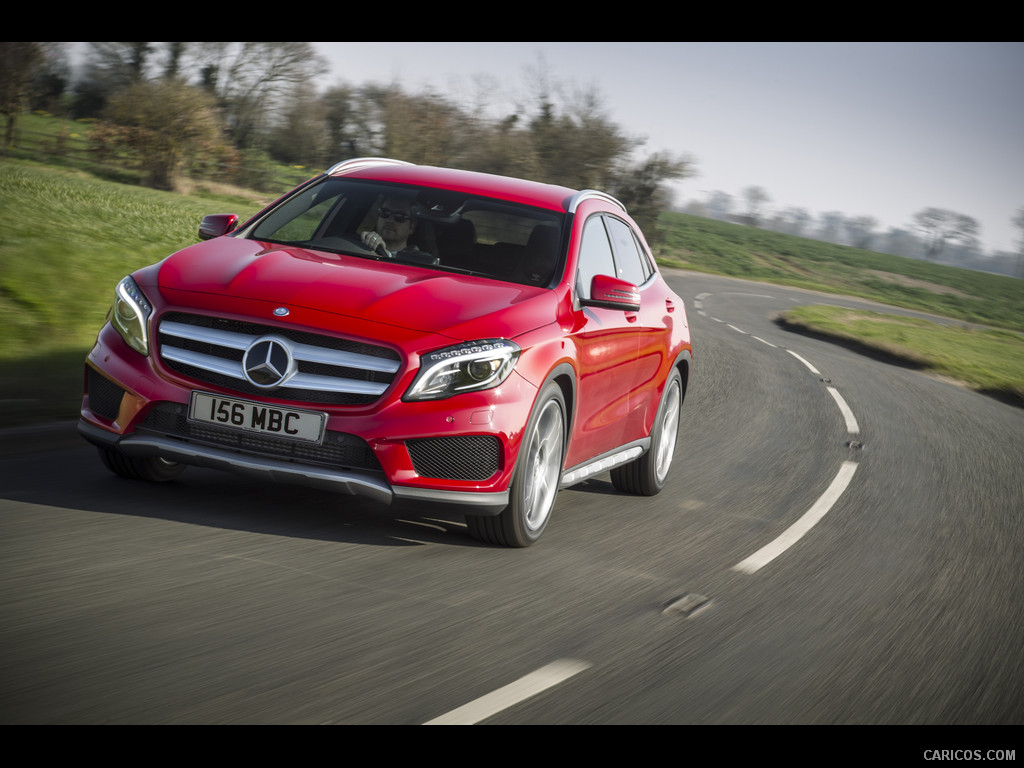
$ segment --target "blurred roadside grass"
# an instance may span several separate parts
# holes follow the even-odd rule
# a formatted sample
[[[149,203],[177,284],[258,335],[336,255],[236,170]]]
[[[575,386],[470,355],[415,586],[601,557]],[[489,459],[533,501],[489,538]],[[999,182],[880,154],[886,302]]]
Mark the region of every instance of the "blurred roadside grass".
[[[185,196],[104,181],[80,172],[11,159],[0,160],[0,381],[0,428],[77,417],[81,397],[83,360],[109,308],[115,284],[122,276],[196,242],[199,220],[208,213],[233,212],[246,219],[271,200],[238,190],[200,188]],[[1024,281],[853,249],[680,214],[666,214],[661,218],[662,242],[658,249],[659,262],[671,266],[860,297],[1018,333],[993,332],[873,319],[865,323],[888,349],[964,382],[978,390],[1020,400],[1024,381]],[[795,310],[788,322],[841,339],[839,331],[861,337],[866,331],[850,313],[828,318],[827,313],[800,314]],[[923,350],[904,342],[910,336],[934,339],[920,342]]]
[[[856,311],[834,306],[815,305],[794,308],[780,315],[778,321],[783,327],[825,338],[863,353],[953,379],[977,391],[1019,405],[1024,405],[1024,335],[1011,331],[964,325],[949,326],[921,319],[866,311]]]
[[[185,196],[104,181],[78,171],[7,159],[0,161],[0,403],[0,427],[19,426],[47,420],[76,418],[81,401],[83,361],[110,307],[116,282],[126,275],[197,241],[198,222],[207,213],[233,212],[247,218],[268,202],[242,191],[199,188],[194,195]]]

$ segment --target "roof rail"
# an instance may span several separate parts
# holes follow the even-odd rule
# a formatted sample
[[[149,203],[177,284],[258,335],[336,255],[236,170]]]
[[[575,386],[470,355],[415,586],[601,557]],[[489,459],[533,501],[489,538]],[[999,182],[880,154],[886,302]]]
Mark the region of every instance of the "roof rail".
[[[615,198],[605,193],[591,189],[586,189],[576,193],[571,199],[568,208],[568,212],[575,213],[578,208],[585,200],[592,199],[599,199],[612,204],[620,208],[626,213],[626,206]]]
[[[349,171],[377,165],[412,165],[412,163],[394,159],[378,157],[362,157],[341,161],[326,171],[326,175],[333,175],[345,171]]]

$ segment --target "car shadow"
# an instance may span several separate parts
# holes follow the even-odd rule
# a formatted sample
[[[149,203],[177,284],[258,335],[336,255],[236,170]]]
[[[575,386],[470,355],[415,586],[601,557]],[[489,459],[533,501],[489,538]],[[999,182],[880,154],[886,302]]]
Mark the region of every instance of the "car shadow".
[[[362,498],[260,480],[194,467],[187,468],[178,478],[166,483],[150,483],[126,479],[110,473],[102,464],[94,449],[81,440],[79,445],[59,444],[55,449],[30,451],[0,459],[0,500],[96,513],[156,519],[228,530],[376,546],[409,547],[436,544],[482,548],[493,547],[470,537],[462,513],[453,513],[450,506],[400,501],[389,505]]]

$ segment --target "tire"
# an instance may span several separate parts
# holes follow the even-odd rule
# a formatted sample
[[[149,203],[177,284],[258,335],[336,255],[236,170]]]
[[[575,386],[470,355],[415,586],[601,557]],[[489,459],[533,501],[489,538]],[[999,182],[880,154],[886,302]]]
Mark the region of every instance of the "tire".
[[[185,465],[168,461],[158,457],[131,457],[114,450],[103,448],[98,448],[101,460],[108,469],[115,474],[128,479],[152,482],[166,482],[175,478],[185,469]]]
[[[467,516],[467,525],[471,535],[483,541],[509,547],[528,547],[538,540],[547,526],[558,493],[566,446],[566,409],[563,395],[557,384],[549,383],[544,389],[527,423],[510,491],[510,503],[497,517]]]
[[[646,453],[634,461],[611,470],[611,479],[615,488],[621,492],[646,496],[657,495],[665,486],[674,456],[680,421],[680,413],[683,396],[681,378],[677,369],[673,369],[667,380],[651,433],[651,445]]]

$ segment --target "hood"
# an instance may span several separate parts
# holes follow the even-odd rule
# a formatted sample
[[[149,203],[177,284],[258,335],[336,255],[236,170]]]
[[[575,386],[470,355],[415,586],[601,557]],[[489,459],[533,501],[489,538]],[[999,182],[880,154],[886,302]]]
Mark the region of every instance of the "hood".
[[[309,309],[427,333],[438,333],[464,340],[485,337],[510,338],[555,320],[557,311],[555,294],[552,290],[438,271],[432,269],[222,236],[185,249],[167,258],[160,266],[157,283],[161,291],[187,292],[272,303],[276,306]]]

